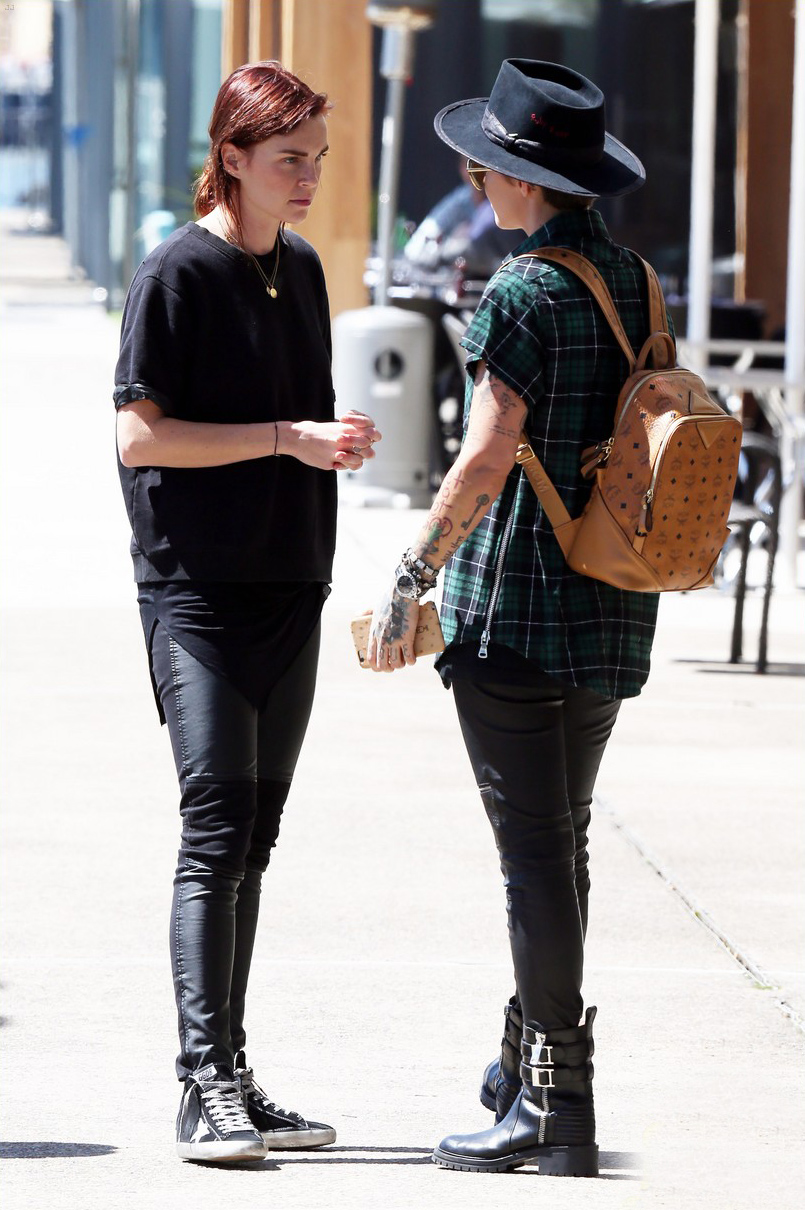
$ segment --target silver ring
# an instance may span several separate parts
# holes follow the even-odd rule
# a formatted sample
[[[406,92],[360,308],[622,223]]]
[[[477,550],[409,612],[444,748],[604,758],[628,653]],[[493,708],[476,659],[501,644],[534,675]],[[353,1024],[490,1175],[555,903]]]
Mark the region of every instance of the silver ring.
[[[353,446],[352,448],[352,452],[357,455],[361,453],[361,447]]]

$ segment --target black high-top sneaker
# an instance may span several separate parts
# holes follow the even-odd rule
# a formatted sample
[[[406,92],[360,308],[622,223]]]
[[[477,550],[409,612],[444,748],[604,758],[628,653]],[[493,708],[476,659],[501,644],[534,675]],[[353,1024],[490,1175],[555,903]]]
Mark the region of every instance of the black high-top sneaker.
[[[253,1125],[244,1107],[239,1085],[232,1072],[212,1063],[187,1078],[177,1120],[177,1154],[184,1160],[207,1162],[257,1161],[265,1158],[267,1149],[260,1133]]]
[[[283,1109],[270,1100],[254,1079],[252,1069],[247,1067],[244,1052],[240,1051],[235,1055],[235,1076],[241,1090],[244,1104],[253,1127],[258,1131],[269,1150],[304,1149],[315,1148],[336,1142],[336,1131],[329,1125],[304,1119],[300,1114]]]
[[[505,1008],[505,1020],[500,1055],[489,1064],[484,1072],[479,1097],[484,1107],[496,1113],[496,1123],[505,1117],[522,1086],[520,1074],[521,1046],[523,1023],[518,997],[513,996]]]
[[[503,1172],[531,1163],[538,1163],[540,1175],[593,1177],[598,1175],[598,1148],[595,1142],[595,1119],[593,1102],[592,1027],[596,1009],[591,1007],[587,1012],[584,1025],[578,1027],[545,1031],[535,1022],[524,1024],[521,1071],[523,1086],[506,1117],[494,1128],[471,1135],[451,1136],[443,1140],[433,1153],[433,1161],[443,1167],[472,1172]]]

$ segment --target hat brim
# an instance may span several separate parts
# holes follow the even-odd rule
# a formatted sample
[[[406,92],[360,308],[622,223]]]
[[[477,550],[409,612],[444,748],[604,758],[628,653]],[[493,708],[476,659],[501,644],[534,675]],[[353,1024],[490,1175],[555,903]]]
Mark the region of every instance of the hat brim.
[[[593,165],[578,164],[559,170],[508,151],[494,143],[485,135],[481,123],[489,98],[475,98],[454,103],[439,111],[434,120],[434,128],[440,139],[453,149],[483,166],[523,181],[567,193],[585,196],[612,197],[628,193],[640,187],[645,182],[645,170],[640,160],[613,136],[606,134],[602,159]]]

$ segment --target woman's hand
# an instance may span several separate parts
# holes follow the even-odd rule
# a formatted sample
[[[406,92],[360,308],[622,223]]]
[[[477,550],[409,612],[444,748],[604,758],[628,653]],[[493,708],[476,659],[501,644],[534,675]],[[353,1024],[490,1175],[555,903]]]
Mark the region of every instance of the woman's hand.
[[[366,665],[374,671],[387,672],[415,663],[414,644],[419,611],[419,602],[400,596],[393,581],[391,588],[379,603],[373,614],[366,657]]]
[[[365,460],[374,457],[373,444],[383,438],[370,417],[360,412],[349,412],[338,421],[328,422],[303,421],[299,422],[279,422],[277,452],[295,457],[306,464],[322,470],[359,470]]]

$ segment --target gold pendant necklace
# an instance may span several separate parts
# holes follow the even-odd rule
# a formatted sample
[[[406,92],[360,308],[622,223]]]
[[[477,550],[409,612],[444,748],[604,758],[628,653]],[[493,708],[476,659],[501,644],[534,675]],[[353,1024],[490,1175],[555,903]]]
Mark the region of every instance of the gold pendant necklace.
[[[276,250],[272,274],[270,280],[266,275],[257,259],[252,253],[248,252],[247,253],[255,267],[265,287],[267,294],[273,299],[278,298],[278,292],[275,286],[278,271],[280,251],[280,238],[278,232],[276,242]]]

